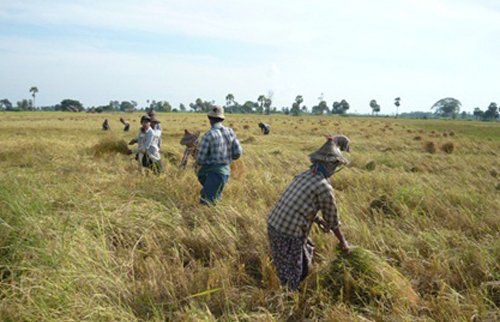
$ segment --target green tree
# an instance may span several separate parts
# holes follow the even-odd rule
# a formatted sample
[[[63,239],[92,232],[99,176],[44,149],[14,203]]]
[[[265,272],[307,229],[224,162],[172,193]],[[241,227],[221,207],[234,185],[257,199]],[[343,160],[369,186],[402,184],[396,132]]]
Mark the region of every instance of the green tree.
[[[66,99],[60,102],[60,110],[63,111],[81,111],[84,109],[82,104],[77,100],[70,99]]]
[[[452,117],[454,120],[460,111],[461,103],[460,101],[454,98],[449,97],[447,98],[441,99],[434,104],[431,108],[431,110],[435,110],[435,112],[443,117]]]
[[[488,107],[488,108],[484,113],[484,119],[489,120],[494,120],[498,118],[499,116],[498,107],[496,103],[494,102],[492,102]]]
[[[0,100],[0,110],[2,110],[11,111],[13,108],[12,103],[7,99],[4,99]]]
[[[23,101],[18,101],[17,104],[17,110],[21,111],[25,111],[29,110],[31,105],[31,101],[29,101],[25,99],[21,100]]]
[[[345,114],[346,112],[350,107],[349,103],[344,99],[343,98],[341,102],[337,102],[337,101],[332,104],[332,108],[331,113],[334,114]]]
[[[268,97],[267,97],[264,104],[265,112],[266,115],[269,115],[271,111],[272,100]]]
[[[132,111],[134,109],[134,105],[130,102],[126,101],[122,101],[120,104],[120,108],[119,106],[120,111]]]
[[[36,109],[35,97],[39,90],[38,89],[36,86],[32,86],[34,87],[31,87],[29,91],[32,95],[33,99],[33,108]]]
[[[476,118],[478,120],[482,119],[484,114],[484,113],[479,107],[475,107],[477,108],[474,108],[473,114]]]
[[[186,110],[186,108],[183,103],[180,103],[179,105],[179,109],[181,112],[185,112]]]
[[[266,96],[264,95],[259,95],[258,99],[256,100],[259,102],[259,106],[258,104],[256,111],[258,114],[262,114],[264,111],[264,107],[266,99]]]
[[[228,93],[226,96],[226,112],[228,113],[232,113],[235,111],[233,111],[235,103],[235,98],[233,94],[232,93]]]
[[[300,115],[301,112],[300,105],[303,101],[303,97],[301,95],[297,95],[295,99],[295,101],[292,105],[291,112],[293,116],[297,116]]]
[[[374,115],[376,113],[380,112],[380,107],[375,99],[372,99],[369,104],[372,109],[372,115]]]
[[[396,113],[396,118],[398,118],[398,109],[400,105],[400,101],[401,101],[400,97],[396,97],[398,98],[395,98],[395,102],[394,103],[397,108]]]

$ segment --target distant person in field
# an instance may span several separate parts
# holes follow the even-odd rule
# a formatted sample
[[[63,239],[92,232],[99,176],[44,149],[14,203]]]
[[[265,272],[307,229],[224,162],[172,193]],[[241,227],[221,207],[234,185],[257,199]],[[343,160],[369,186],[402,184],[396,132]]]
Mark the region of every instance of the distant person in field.
[[[124,120],[124,119],[120,117],[120,121],[123,125],[124,123],[124,131],[127,132],[128,132],[130,128],[130,124],[129,122]]]
[[[201,141],[197,158],[197,163],[202,167],[197,171],[198,179],[202,186],[200,203],[205,204],[214,204],[220,200],[222,192],[228,180],[230,173],[230,164],[233,160],[237,160],[242,154],[243,150],[234,132],[231,128],[222,126],[222,122],[225,120],[224,109],[220,106],[213,106],[208,113],[208,118],[211,125],[211,129],[205,133]]]
[[[259,126],[262,134],[263,133],[264,135],[268,135],[270,132],[270,125],[265,123],[260,123],[258,124]]]
[[[199,152],[198,145],[200,144],[198,139],[200,135],[200,131],[192,132],[184,129],[184,135],[181,140],[179,144],[186,146],[180,165],[180,169],[185,169],[188,162],[189,156],[193,156],[195,162]],[[196,162],[193,163],[193,168],[197,167],[196,166]]]
[[[106,131],[110,130],[110,127],[107,119],[106,118],[102,125],[102,130]]]
[[[128,150],[128,154],[136,153],[136,160],[138,160],[140,166],[151,170],[158,175],[162,170],[162,166],[161,159],[158,146],[158,138],[151,126],[151,118],[146,115],[141,118],[141,127],[137,137],[129,142],[129,145],[134,145],[132,144],[138,143],[138,148],[133,150]]]
[[[314,245],[312,241],[308,236],[314,221],[325,232],[333,232],[340,242],[340,249],[345,253],[349,252],[349,245],[340,230],[340,223],[333,189],[329,179],[336,171],[338,166],[349,162],[343,156],[340,150],[334,142],[334,138],[330,136],[325,144],[317,151],[309,155],[312,165],[309,169],[297,175],[286,189],[270,213],[267,220],[268,228],[268,234],[273,262],[276,267],[281,284],[289,290],[297,290],[300,282],[306,278],[313,255]],[[318,211],[322,211],[322,218],[317,215]]]
[[[341,151],[350,152],[350,142],[348,138],[344,135],[337,135],[333,137],[333,142],[339,147]]]

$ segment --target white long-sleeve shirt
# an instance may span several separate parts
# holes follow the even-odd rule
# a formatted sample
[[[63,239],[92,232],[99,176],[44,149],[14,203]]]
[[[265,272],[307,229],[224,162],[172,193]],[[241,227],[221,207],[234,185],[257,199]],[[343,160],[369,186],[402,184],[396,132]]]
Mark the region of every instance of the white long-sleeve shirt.
[[[156,131],[151,128],[144,132],[142,128],[139,131],[138,137],[136,139],[138,143],[138,148],[132,151],[136,153],[147,154],[151,160],[156,161],[160,160],[158,136],[156,135]]]

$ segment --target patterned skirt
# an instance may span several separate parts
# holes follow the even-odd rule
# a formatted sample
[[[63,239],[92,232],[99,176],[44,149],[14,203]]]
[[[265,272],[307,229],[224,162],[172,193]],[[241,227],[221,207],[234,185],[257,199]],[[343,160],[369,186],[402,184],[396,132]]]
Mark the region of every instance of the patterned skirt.
[[[280,232],[272,226],[268,225],[268,234],[273,262],[277,269],[277,273],[282,285],[293,291],[298,289],[300,281],[304,280],[308,274],[309,268],[313,255],[314,245],[311,239],[304,240],[303,238],[286,235]]]

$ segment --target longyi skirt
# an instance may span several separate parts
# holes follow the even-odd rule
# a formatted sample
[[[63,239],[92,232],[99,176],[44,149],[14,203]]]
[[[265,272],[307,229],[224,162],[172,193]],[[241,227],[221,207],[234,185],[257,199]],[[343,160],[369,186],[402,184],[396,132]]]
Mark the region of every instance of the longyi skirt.
[[[277,269],[277,273],[282,285],[290,290],[297,290],[300,282],[306,278],[313,255],[314,245],[312,241],[309,237],[305,240],[303,238],[286,235],[280,232],[272,226],[268,225],[268,234],[273,262]]]

